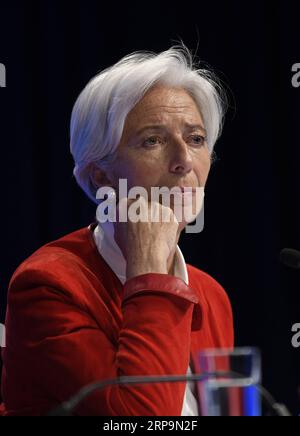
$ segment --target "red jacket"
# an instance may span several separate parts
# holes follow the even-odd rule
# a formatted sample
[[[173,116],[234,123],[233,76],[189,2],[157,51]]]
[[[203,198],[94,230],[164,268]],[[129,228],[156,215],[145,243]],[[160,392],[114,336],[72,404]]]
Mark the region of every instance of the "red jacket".
[[[9,288],[6,322],[6,347],[3,351],[2,395],[3,399],[2,412],[7,415],[36,415],[45,414],[59,403],[66,400],[84,386],[92,382],[124,375],[170,375],[186,374],[191,352],[193,358],[200,349],[233,346],[233,326],[231,306],[224,290],[212,277],[188,264],[189,287],[181,279],[165,274],[146,274],[130,279],[123,286],[99,253],[92,236],[93,225],[65,236],[40,248],[20,265],[12,277]],[[79,415],[180,415],[184,398],[185,382],[107,388],[91,395],[75,411]]]

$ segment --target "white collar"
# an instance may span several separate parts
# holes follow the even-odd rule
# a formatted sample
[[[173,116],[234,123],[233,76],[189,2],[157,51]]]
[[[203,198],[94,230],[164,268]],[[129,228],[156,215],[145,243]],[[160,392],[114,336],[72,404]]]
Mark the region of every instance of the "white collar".
[[[121,251],[114,238],[114,224],[108,221],[104,223],[98,223],[93,233],[94,239],[99,252],[106,262],[117,276],[123,285],[126,281],[126,261]],[[176,247],[175,256],[174,275],[180,278],[188,285],[189,281],[188,278],[188,274],[184,257],[178,245]]]

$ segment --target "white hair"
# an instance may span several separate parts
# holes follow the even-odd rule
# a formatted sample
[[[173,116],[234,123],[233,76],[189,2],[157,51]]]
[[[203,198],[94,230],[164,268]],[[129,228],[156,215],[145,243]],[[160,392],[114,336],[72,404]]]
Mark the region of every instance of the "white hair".
[[[214,145],[221,132],[222,128],[225,109],[225,95],[220,85],[212,72],[206,69],[200,69],[194,62],[191,52],[182,44],[171,48],[158,54],[150,52],[135,52],[124,57],[114,65],[102,71],[90,80],[78,97],[72,110],[70,132],[70,145],[75,164],[73,173],[78,183],[88,196],[97,204],[96,193],[97,188],[92,180],[90,172],[91,164],[95,163],[102,168],[109,164],[112,160],[121,138],[126,116],[141,99],[150,88],[157,84],[183,88],[192,96],[197,105],[202,116],[207,133],[207,142],[209,150],[212,154]]]

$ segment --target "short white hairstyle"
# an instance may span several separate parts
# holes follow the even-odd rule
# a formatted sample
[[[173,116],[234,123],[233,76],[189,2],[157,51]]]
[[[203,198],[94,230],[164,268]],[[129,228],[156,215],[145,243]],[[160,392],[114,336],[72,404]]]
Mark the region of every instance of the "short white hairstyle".
[[[171,48],[158,54],[146,51],[138,51],[125,56],[115,64],[99,73],[89,81],[78,97],[72,110],[70,130],[70,146],[75,165],[73,173],[78,184],[95,203],[100,203],[96,198],[97,188],[92,180],[90,168],[92,164],[104,169],[112,160],[121,138],[125,121],[128,114],[151,87],[158,84],[185,89],[192,96],[203,118],[205,128],[207,132],[207,144],[211,154],[216,141],[220,135],[222,129],[226,103],[226,96],[218,80],[212,71],[202,68],[195,62],[190,51],[182,44]]]

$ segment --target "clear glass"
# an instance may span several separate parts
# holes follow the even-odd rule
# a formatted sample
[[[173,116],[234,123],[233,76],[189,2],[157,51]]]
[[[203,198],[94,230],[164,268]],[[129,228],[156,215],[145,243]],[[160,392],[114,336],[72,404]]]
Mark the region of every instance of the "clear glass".
[[[202,416],[261,416],[261,396],[258,387],[261,382],[261,357],[258,349],[249,347],[245,348],[237,348],[233,350],[223,349],[216,349],[201,351],[196,356],[195,362],[196,372],[202,375],[203,379],[197,383],[200,410]]]

